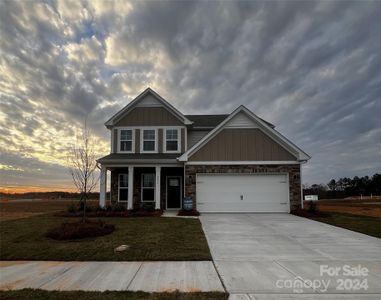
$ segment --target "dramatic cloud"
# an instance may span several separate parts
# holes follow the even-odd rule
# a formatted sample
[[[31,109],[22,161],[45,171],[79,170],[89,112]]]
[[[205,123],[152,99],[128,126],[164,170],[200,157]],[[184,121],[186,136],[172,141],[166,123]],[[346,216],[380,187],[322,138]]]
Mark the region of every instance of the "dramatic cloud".
[[[229,113],[242,103],[260,116],[275,124],[279,130],[311,155],[312,159],[303,169],[304,182],[327,182],[331,177],[362,175],[368,175],[381,170],[381,24],[381,2],[377,1],[294,1],[232,1],[184,2],[164,1],[0,1],[0,156],[1,186],[35,186],[61,188],[70,187],[70,179],[65,168],[67,148],[74,141],[75,133],[87,116],[89,125],[99,141],[97,150],[100,156],[108,153],[109,135],[102,123],[149,85],[185,113]]]

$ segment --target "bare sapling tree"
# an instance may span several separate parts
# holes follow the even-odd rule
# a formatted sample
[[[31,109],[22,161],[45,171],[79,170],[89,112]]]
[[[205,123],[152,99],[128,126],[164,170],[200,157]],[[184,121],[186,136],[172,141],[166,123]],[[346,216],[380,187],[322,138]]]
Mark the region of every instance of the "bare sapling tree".
[[[87,201],[90,194],[96,186],[98,180],[97,171],[96,173],[97,167],[95,151],[95,141],[90,132],[87,126],[87,122],[86,119],[84,125],[76,137],[76,142],[69,148],[68,159],[69,171],[72,177],[74,184],[80,195],[80,205],[83,210],[82,222],[85,222],[86,216]]]

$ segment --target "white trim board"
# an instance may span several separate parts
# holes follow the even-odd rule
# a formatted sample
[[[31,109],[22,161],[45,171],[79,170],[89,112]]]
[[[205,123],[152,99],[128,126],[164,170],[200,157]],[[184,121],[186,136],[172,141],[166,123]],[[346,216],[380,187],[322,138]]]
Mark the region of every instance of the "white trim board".
[[[225,128],[225,125],[229,123],[236,115],[243,112],[254,121],[263,132],[276,142],[283,146],[284,148],[297,157],[298,160],[303,161],[310,159],[310,156],[303,151],[285,137],[275,130],[268,125],[247,108],[245,106],[241,105],[234,111],[223,121],[215,128],[211,131],[192,147],[181,156],[177,159],[180,161],[188,161],[189,157],[190,157],[205,145],[210,140],[214,137],[221,131]]]
[[[119,164],[121,165],[115,164],[103,164],[101,165],[107,168],[125,168],[129,167],[140,168],[151,168],[159,166],[162,167],[167,168],[181,168],[185,166],[181,164],[178,165],[174,164],[151,164],[153,163],[147,164],[135,164],[131,163],[133,164]]]
[[[302,163],[299,161],[188,161],[184,163],[186,164],[184,165],[287,165],[294,164],[298,165]]]

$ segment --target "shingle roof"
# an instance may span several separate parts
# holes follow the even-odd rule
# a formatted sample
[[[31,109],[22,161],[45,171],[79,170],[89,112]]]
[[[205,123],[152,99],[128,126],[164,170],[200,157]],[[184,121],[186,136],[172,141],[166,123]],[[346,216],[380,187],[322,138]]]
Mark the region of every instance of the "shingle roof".
[[[186,115],[185,117],[192,121],[193,123],[193,127],[215,127],[223,121],[228,115],[226,114],[223,114],[219,115]]]
[[[226,114],[219,114],[217,115],[185,115],[185,117],[193,122],[193,127],[206,127],[213,128],[217,126],[219,124],[230,115]],[[275,127],[274,125],[261,118],[259,118],[263,121],[268,125],[273,128]]]

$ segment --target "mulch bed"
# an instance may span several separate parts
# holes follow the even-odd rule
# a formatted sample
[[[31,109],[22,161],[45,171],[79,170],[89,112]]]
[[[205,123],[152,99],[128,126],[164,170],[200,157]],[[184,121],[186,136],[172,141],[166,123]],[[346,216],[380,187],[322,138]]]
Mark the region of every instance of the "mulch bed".
[[[101,220],[94,221],[86,220],[83,223],[82,221],[76,222],[66,222],[62,223],[59,227],[54,228],[50,230],[46,233],[46,237],[57,240],[69,240],[85,238],[92,237],[102,236],[110,234],[115,230],[115,226],[111,224],[107,224]]]
[[[297,216],[308,218],[317,217],[324,217],[328,214],[327,213],[319,211],[311,212],[307,210],[303,209],[299,209],[291,211],[291,214],[293,214]]]

